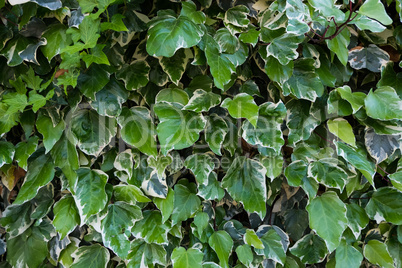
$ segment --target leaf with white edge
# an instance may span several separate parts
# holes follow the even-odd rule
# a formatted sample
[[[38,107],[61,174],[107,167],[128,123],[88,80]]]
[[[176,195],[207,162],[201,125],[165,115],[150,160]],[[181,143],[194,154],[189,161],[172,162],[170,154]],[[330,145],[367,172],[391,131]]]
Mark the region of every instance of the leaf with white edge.
[[[152,201],[141,191],[141,189],[136,186],[132,185],[127,185],[121,184],[119,185],[115,185],[113,188],[113,194],[116,200],[119,201],[123,201],[130,204],[136,204],[136,202],[148,202]]]
[[[256,249],[264,249],[264,245],[262,241],[260,239],[256,234],[254,230],[250,229],[247,229],[245,234],[244,235],[243,239],[245,243],[249,245],[254,247]]]
[[[167,89],[162,89],[156,96],[155,101],[156,103],[161,102],[168,102],[172,103],[175,102],[180,104],[185,105],[187,104],[189,100],[189,96],[188,95],[183,89],[177,88],[165,88]]]
[[[226,189],[233,199],[243,203],[245,210],[251,213],[255,212],[262,218],[264,218],[266,211],[266,204],[267,196],[266,181],[265,177],[266,171],[265,167],[260,163],[254,160],[252,160],[243,156],[238,156],[232,163],[222,181],[222,187]]]
[[[276,104],[269,102],[264,103],[259,106],[258,117],[255,127],[251,125],[248,121],[245,121],[242,126],[243,132],[242,136],[244,140],[253,145],[258,145],[271,148],[275,150],[275,152],[279,152],[281,148],[284,144],[284,140],[282,136],[281,126],[286,116],[286,107],[281,101]]]
[[[286,81],[283,85],[283,94],[286,96],[292,94],[299,99],[309,100],[313,102],[324,93],[324,87],[318,75],[315,70],[314,64],[314,60],[310,58],[303,58],[295,61],[294,66],[293,73],[289,80]]]
[[[123,140],[130,145],[136,147],[142,152],[148,155],[155,156],[157,155],[157,151],[156,136],[155,126],[152,119],[150,115],[150,111],[145,107],[133,107],[130,109],[124,107],[120,115],[117,120],[121,128],[121,135]]]
[[[339,138],[346,143],[352,145],[350,146],[356,147],[356,139],[354,135],[353,130],[351,126],[348,121],[342,118],[337,118],[335,119],[331,119],[327,121],[328,130]]]
[[[248,26],[250,22],[248,18],[249,10],[246,6],[242,5],[238,5],[236,6],[231,8],[226,11],[224,19],[224,23],[233,25],[237,27],[244,27]]]
[[[251,44],[254,48],[256,44],[257,44],[259,35],[260,35],[260,31],[259,31],[254,28],[253,28],[245,32],[244,32],[239,35],[239,39],[241,42]]]
[[[226,28],[221,28],[216,31],[216,32],[214,36],[215,41],[218,43],[221,52],[232,54],[236,52],[239,49],[240,45],[239,41],[236,36],[232,35],[230,31]]]
[[[31,218],[31,214],[33,210],[32,203],[28,202],[20,205],[14,204],[7,206],[7,207],[2,214],[2,218],[0,219],[0,223],[5,229],[8,234],[8,239],[11,239],[15,237],[20,235],[28,229],[35,220]]]
[[[376,169],[374,163],[368,160],[367,156],[360,150],[355,149],[341,142],[337,142],[335,143],[337,150],[337,154],[343,158],[347,161],[353,166],[359,170],[370,183],[373,187],[374,185],[373,179],[376,172],[375,171]]]
[[[165,173],[166,168],[172,163],[173,159],[171,155],[164,156],[162,155],[158,155],[156,158],[153,156],[148,157],[147,161],[149,166],[155,169],[156,170],[159,177],[163,177]]]
[[[384,7],[384,6],[380,0],[368,0],[363,3],[363,5],[359,8],[358,13],[374,19],[380,22],[385,25],[389,25],[392,24],[392,20],[388,15]]]
[[[94,244],[90,246],[85,246],[79,247],[75,253],[76,257],[73,264],[69,267],[74,268],[106,268],[108,263],[110,259],[110,255],[108,250],[104,247],[98,244]]]
[[[308,177],[313,178],[318,182],[328,187],[332,188],[336,188],[342,191],[346,183],[348,178],[348,174],[341,168],[340,168],[338,164],[338,160],[333,158],[323,158],[318,161],[313,162],[309,164],[307,173]]]
[[[364,101],[364,104],[366,109],[367,115],[373,118],[381,120],[390,120],[395,119],[402,120],[402,101],[394,89],[388,86],[384,86],[376,89],[375,91],[371,90]]]
[[[276,58],[282,65],[287,65],[291,61],[297,59],[299,55],[297,51],[298,46],[304,40],[304,35],[297,35],[290,33],[286,33],[274,39],[267,47],[267,56],[271,56]]]
[[[353,25],[354,24],[361,30],[369,30],[372,32],[380,33],[384,31],[386,28],[386,27],[382,25],[382,24],[375,20],[371,19],[366,16],[362,15],[359,14],[353,21]]]
[[[167,245],[168,243],[168,238],[167,234],[170,229],[170,224],[162,223],[162,217],[161,212],[156,210],[152,211],[143,211],[143,219],[135,223],[135,224],[131,231],[135,237],[139,237],[145,240],[148,244],[154,243],[158,244]]]
[[[225,139],[225,137],[229,130],[228,126],[224,119],[223,119],[219,116],[216,114],[211,114],[208,118],[207,116],[207,121],[205,133],[205,139],[211,149],[214,153],[218,155],[222,155],[221,151],[222,145]]]
[[[335,4],[336,1],[332,0],[308,0],[309,4],[316,9],[322,14],[326,17],[331,18],[329,17],[333,17],[338,21],[343,21],[345,17],[345,15]]]
[[[155,104],[154,111],[160,121],[157,127],[158,138],[161,145],[161,151],[164,156],[172,149],[180,150],[191,146],[199,139],[199,133],[205,128],[206,121],[202,115],[191,111],[182,111],[183,106],[177,103],[168,103],[163,102]]]
[[[53,224],[57,232],[59,232],[61,235],[60,239],[63,239],[65,237],[75,229],[77,225],[80,225],[80,216],[73,197],[70,195],[66,195],[57,202],[55,204],[53,209],[54,217],[52,224]]]
[[[367,47],[361,47],[351,50],[349,53],[348,61],[349,61],[351,67],[358,70],[365,68],[373,72],[380,72],[382,66],[386,64],[390,59],[389,54],[385,51],[373,44],[371,44]]]
[[[349,56],[349,63],[350,61],[350,57],[349,53],[348,48],[350,41],[350,36],[351,34],[348,28],[344,28],[339,34],[337,34],[335,38],[326,41],[328,47],[332,52],[336,54],[340,62],[345,66],[347,65],[348,59],[348,54]],[[330,34],[334,31],[335,31],[334,28],[329,28],[332,30],[327,33]]]
[[[147,85],[149,80],[149,73],[151,69],[149,65],[146,61],[141,60],[137,60],[128,65],[123,66],[116,74],[116,78],[119,79],[123,80],[126,86],[126,89],[131,90],[136,90]]]
[[[314,230],[318,235],[324,239],[328,248],[330,252],[334,251],[340,242],[343,231],[346,229],[348,221],[346,215],[346,208],[345,204],[341,201],[335,192],[329,191],[313,199],[310,203],[306,208],[309,214],[309,222],[310,228]]]
[[[336,89],[334,89],[338,92],[342,99],[343,99],[349,102],[353,110],[353,113],[356,113],[364,104],[364,99],[366,98],[366,94],[365,94],[361,92],[352,92],[349,86],[344,86]]]
[[[181,11],[180,16],[185,16],[197,24],[201,24],[205,23],[206,18],[205,14],[201,11],[197,11],[197,6],[190,0],[191,1],[181,2],[182,6],[182,10]]]
[[[248,267],[252,267],[252,262],[254,258],[253,255],[253,253],[250,246],[245,244],[246,245],[240,245],[236,247],[236,254],[241,263],[242,263]]]
[[[213,171],[215,167],[215,164],[212,157],[206,154],[195,154],[188,156],[184,163],[185,166],[192,171],[198,183],[201,184],[207,185],[209,176]]]
[[[190,248],[187,250],[182,247],[178,247],[173,250],[171,257],[172,260],[173,268],[180,268],[189,267],[198,268],[202,268],[202,262],[204,254],[198,249],[194,248]]]
[[[30,200],[35,197],[39,190],[39,189],[43,187],[53,180],[54,176],[54,165],[52,160],[49,154],[47,155],[43,154],[28,164],[28,171],[25,177],[25,179],[16,199],[13,204],[21,204],[25,202]]]
[[[215,172],[211,172],[208,178],[207,184],[206,185],[202,184],[198,185],[198,195],[206,200],[220,200],[224,197],[225,193],[224,188],[223,190],[220,183],[217,179],[217,175]]]
[[[270,228],[268,231],[264,233],[264,227],[260,226],[258,231],[257,232],[258,236],[259,235],[264,247],[263,249],[259,249],[255,248],[255,252],[259,255],[264,255],[266,258],[271,259],[282,264],[282,266],[285,262],[286,256],[286,251],[283,246],[281,237],[276,231],[274,228]]]
[[[291,77],[293,73],[294,63],[293,61],[289,61],[289,63],[285,65],[282,65],[275,57],[271,56],[267,57],[267,58],[265,62],[265,67],[264,69],[270,79],[281,84],[285,82]]]
[[[109,81],[110,73],[104,69],[103,65],[93,64],[85,73],[81,73],[77,80],[78,84],[77,86],[84,95],[88,97],[92,100],[96,100],[95,94],[105,87]]]
[[[152,168],[148,167],[148,168],[152,170],[152,171],[149,176],[149,177],[142,181],[141,187],[142,189],[147,195],[160,198],[166,198],[168,191],[168,187],[166,181],[166,176],[165,174],[161,174],[162,176],[158,175],[158,171]]]
[[[19,54],[21,52],[31,43],[28,38],[18,35],[7,42],[6,46],[4,47],[0,53],[0,55],[4,56],[7,60],[7,65],[11,67],[13,67],[21,64],[23,61]]]
[[[71,131],[74,135],[78,142],[78,146],[84,153],[95,156],[99,155],[102,150],[108,145],[116,133],[117,130],[116,125],[116,120],[112,118],[101,116],[94,110],[89,110],[84,109],[75,111],[72,115],[71,122]]]
[[[78,179],[76,184],[74,197],[80,216],[82,224],[86,222],[90,216],[98,213],[104,209],[108,201],[108,197],[106,193],[105,187],[108,179],[108,175],[102,171],[93,169],[85,168],[80,168],[77,172]]]
[[[1,168],[4,164],[8,164],[12,163],[14,157],[15,151],[14,145],[12,143],[3,141],[0,141],[0,166]]]
[[[327,248],[325,242],[322,238],[317,235],[313,234],[308,234],[301,239],[296,242],[290,250],[291,253],[296,256],[299,257],[302,262],[308,264],[313,264],[321,262],[327,254]]]
[[[340,244],[337,248],[335,254],[336,264],[335,268],[341,268],[346,267],[355,268],[359,268],[361,263],[363,259],[363,256],[361,252],[353,246],[347,243],[345,239],[342,239]]]
[[[202,89],[197,89],[193,94],[193,95],[188,102],[182,109],[189,110],[196,112],[202,112],[207,111],[212,107],[217,106],[221,101],[221,96],[212,92],[207,92]]]
[[[201,202],[199,198],[196,194],[197,188],[194,183],[189,183],[187,188],[185,185],[177,184],[174,187],[174,208],[172,214],[172,224],[174,225],[181,222],[186,220],[192,216],[197,210],[198,212]]]
[[[346,204],[347,211],[348,225],[357,239],[359,236],[361,232],[361,230],[365,228],[369,222],[369,219],[364,209],[358,205],[354,203],[349,203],[351,204]]]
[[[383,187],[374,192],[370,200],[365,209],[367,213],[370,218],[375,220],[379,223],[384,220],[393,224],[398,225],[402,225],[402,219],[400,216],[402,213],[402,193],[393,188],[389,187]]]
[[[153,201],[154,203],[161,212],[162,214],[162,223],[165,223],[169,218],[173,211],[174,207],[174,190],[171,188],[169,188],[168,191],[166,198],[156,198],[158,197],[153,198]]]
[[[98,114],[102,116],[115,117],[119,116],[122,110],[122,104],[127,101],[128,97],[128,93],[122,84],[122,83],[114,79],[111,80],[102,90],[98,91],[95,95],[95,100],[90,102],[91,106],[98,112]]]
[[[374,129],[368,127],[365,132],[365,143],[368,153],[376,160],[377,164],[381,163],[394,153],[398,149],[399,149],[401,145],[400,141],[401,139],[401,135],[379,135],[375,133]]]
[[[194,218],[194,225],[197,226],[197,231],[201,236],[203,232],[207,227],[208,227],[210,219],[208,214],[205,212],[197,212]]]
[[[159,58],[159,61],[162,68],[165,73],[167,73],[170,79],[174,84],[178,85],[185,70],[189,59],[193,57],[191,50],[187,49],[180,49],[171,57],[165,57]]]
[[[388,176],[391,181],[393,186],[400,191],[402,191],[402,170],[400,171],[399,171],[389,175]]]
[[[201,27],[185,16],[181,16],[178,18],[168,15],[161,17],[157,17],[150,22],[150,26],[148,30],[148,39],[146,45],[146,49],[149,55],[156,57],[161,56],[168,57],[172,57],[179,48],[189,48],[198,44],[204,33]]]
[[[210,237],[208,241],[208,243],[211,247],[216,253],[219,259],[219,263],[222,268],[228,268],[230,267],[228,263],[229,257],[232,251],[233,245],[233,241],[231,237],[226,231],[221,230],[213,233]]]
[[[47,116],[42,113],[39,113],[39,115],[36,121],[36,127],[39,132],[43,135],[43,142],[47,153],[49,152],[60,138],[65,128],[65,123],[62,119],[57,125],[54,126],[50,117]]]
[[[364,246],[363,251],[364,257],[372,263],[384,268],[391,268],[395,267],[394,264],[392,257],[391,257],[387,248],[385,244],[377,240],[371,240]]]
[[[163,246],[155,244],[149,244],[144,241],[140,239],[133,239],[131,247],[132,249],[127,259],[129,260],[126,268],[140,268],[145,266],[148,267],[151,265],[159,264],[165,266],[166,264],[166,259],[167,253]]]
[[[231,116],[235,118],[246,118],[255,128],[257,125],[259,107],[255,103],[253,97],[245,93],[241,93],[236,95],[233,99],[227,98],[222,102],[221,107],[226,108]]]
[[[304,161],[300,160],[295,160],[297,161],[294,161],[285,168],[284,173],[284,174],[287,179],[289,185],[294,187],[298,187],[301,183],[304,178],[307,177],[307,165]]]

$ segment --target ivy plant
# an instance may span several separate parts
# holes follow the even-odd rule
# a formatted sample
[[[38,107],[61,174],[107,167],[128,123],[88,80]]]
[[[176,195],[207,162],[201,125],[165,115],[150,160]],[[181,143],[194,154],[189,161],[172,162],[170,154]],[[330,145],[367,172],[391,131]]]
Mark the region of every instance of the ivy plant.
[[[402,0],[396,0],[122,0],[0,0],[0,267],[69,267],[73,268],[108,267],[237,267],[303,267],[307,265],[333,267],[402,267],[402,75],[400,57],[402,49]]]

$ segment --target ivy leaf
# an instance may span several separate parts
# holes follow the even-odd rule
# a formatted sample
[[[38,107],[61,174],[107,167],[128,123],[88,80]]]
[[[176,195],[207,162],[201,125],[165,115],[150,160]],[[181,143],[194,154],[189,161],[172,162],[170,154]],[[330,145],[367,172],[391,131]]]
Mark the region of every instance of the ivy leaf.
[[[79,55],[81,55],[83,60],[85,62],[87,69],[92,63],[110,65],[109,61],[105,53],[102,51],[103,49],[106,45],[101,45],[97,44],[95,47],[91,48],[91,53],[89,54],[85,53],[87,52],[83,52]]]
[[[73,197],[71,195],[67,195],[55,203],[53,210],[54,215],[53,224],[57,232],[59,232],[61,235],[60,239],[62,239],[70,233],[75,229],[77,225],[80,225],[80,216]]]
[[[348,121],[342,118],[337,118],[335,119],[331,119],[327,121],[328,129],[331,133],[335,135],[346,143],[352,145],[350,146],[356,147],[356,140],[354,135],[353,130]]]
[[[270,79],[281,84],[285,82],[292,76],[294,67],[294,63],[293,61],[289,61],[287,65],[282,65],[275,57],[271,56],[268,56],[265,62],[265,67],[264,69]]]
[[[70,267],[73,268],[79,268],[83,267],[92,268],[102,268],[102,267],[106,268],[109,261],[110,257],[109,251],[104,247],[98,244],[94,244],[90,246],[85,246],[79,247],[75,253],[76,255],[76,259],[75,257],[74,262]]]
[[[394,153],[399,147],[400,149],[400,144],[399,140],[401,139],[401,135],[380,135],[376,134],[372,128],[367,128],[365,132],[365,143],[367,150],[372,157],[376,160],[377,164],[381,163]]]
[[[336,188],[342,191],[345,185],[348,178],[348,174],[344,170],[338,166],[338,160],[331,158],[323,158],[318,161],[311,163],[308,168],[308,176],[315,179],[315,180],[324,185],[332,188]]]
[[[3,141],[0,141],[0,167],[1,167],[5,164],[13,163],[12,162],[14,157],[15,151],[14,145],[11,143]]]
[[[198,140],[200,131],[204,129],[206,121],[202,115],[191,111],[182,111],[183,106],[176,103],[170,103],[163,102],[155,104],[154,111],[158,117],[160,122],[157,127],[158,138],[161,145],[161,151],[163,155],[166,155],[168,151],[174,149],[178,150],[186,148],[194,144]]]
[[[133,205],[137,202],[147,202],[151,201],[139,188],[133,185],[125,185],[121,184],[119,185],[115,185],[113,188],[113,194],[116,200],[125,202]]]
[[[71,130],[77,139],[79,148],[85,153],[91,155],[98,155],[103,149],[111,140],[116,133],[116,122],[114,118],[110,118],[101,116],[93,110],[84,110],[79,110],[73,113],[71,123]]]
[[[183,90],[179,88],[167,88],[162,90],[157,94],[156,99],[156,103],[160,102],[179,103],[183,105],[187,104],[189,100],[188,94]]]
[[[231,253],[233,246],[233,241],[231,237],[226,231],[221,230],[213,233],[210,237],[208,241],[208,243],[218,256],[220,263],[221,268],[226,268],[230,267],[228,263],[230,253]]]
[[[346,229],[348,221],[346,215],[346,207],[344,203],[340,200],[335,192],[329,191],[318,197],[314,198],[306,208],[309,214],[310,227],[317,232],[318,235],[324,239],[327,246],[330,252],[336,249],[340,242],[341,237],[344,230]]]
[[[380,22],[385,25],[389,25],[392,24],[392,20],[388,15],[383,5],[380,0],[368,0],[363,3],[363,5],[359,8],[358,13],[374,19],[379,21]]]
[[[215,164],[210,156],[206,154],[194,154],[187,157],[187,158],[184,163],[185,166],[192,171],[198,183],[201,184],[207,185],[208,182],[208,178],[213,171],[215,167]]]
[[[341,63],[346,66],[346,65],[348,61],[348,57],[349,53],[348,48],[350,41],[350,33],[349,29],[345,28],[338,34],[337,34],[335,38],[326,41],[328,48],[337,55],[338,58]],[[328,33],[331,34],[331,31]],[[328,0],[331,1],[333,0]]]
[[[162,176],[158,175],[158,171],[149,167],[148,168],[152,170],[149,175],[146,179],[142,181],[141,187],[146,194],[155,197],[162,198],[166,198],[167,192],[168,194],[168,189],[166,181],[166,177],[165,174],[161,174]]]
[[[39,132],[43,135],[43,142],[47,153],[49,152],[60,138],[65,128],[65,123],[62,119],[57,125],[53,125],[51,118],[47,116],[40,112],[36,121],[36,127]]]
[[[371,219],[375,219],[379,224],[383,220],[390,222],[394,224],[398,225],[402,224],[402,220],[400,216],[399,216],[402,210],[402,205],[401,201],[402,193],[393,188],[389,187],[383,187],[375,191],[365,209],[368,215]]]
[[[243,203],[245,210],[251,212],[255,212],[262,218],[264,218],[266,211],[266,204],[267,192],[265,179],[266,169],[261,163],[239,155],[232,163],[222,181],[222,187],[226,189],[233,199]]]
[[[186,220],[192,216],[199,208],[201,202],[199,198],[196,194],[196,186],[194,183],[190,183],[187,188],[185,185],[177,184],[174,187],[174,208],[172,214],[172,224],[174,225],[181,222]]]
[[[267,56],[271,56],[276,58],[280,64],[284,65],[288,65],[290,61],[297,59],[299,54],[296,50],[304,38],[303,35],[297,35],[290,33],[286,33],[274,39],[267,47]]]
[[[249,245],[254,247],[256,249],[263,249],[265,248],[263,243],[257,235],[254,230],[250,229],[247,229],[245,234],[244,235],[243,239],[245,243]],[[274,232],[276,233],[275,230]]]
[[[98,91],[95,95],[95,100],[90,103],[93,108],[98,112],[98,114],[102,116],[115,117],[119,116],[122,110],[122,105],[128,98],[128,94],[122,83],[112,78],[111,80],[102,90]]]
[[[313,234],[308,234],[301,239],[296,242],[294,246],[290,248],[290,252],[294,255],[300,258],[303,263],[310,264],[319,263],[324,259],[327,254],[327,248],[325,242],[322,238],[317,235]]]
[[[394,264],[392,257],[391,257],[387,248],[385,244],[377,240],[370,240],[364,247],[363,252],[364,256],[372,263],[381,266],[379,267],[390,268],[395,267]]]
[[[236,95],[233,99],[227,98],[222,102],[221,107],[226,108],[231,116],[235,118],[247,118],[250,123],[255,127],[257,126],[258,113],[259,109],[255,103],[253,97],[245,93],[241,93]]]
[[[7,207],[2,214],[2,218],[0,219],[0,223],[5,229],[8,234],[8,238],[9,240],[20,235],[28,229],[34,221],[31,217],[32,212],[33,208],[31,202],[26,202],[20,205],[14,204],[7,206]]]
[[[299,99],[304,99],[309,100],[313,102],[324,93],[324,87],[315,70],[314,64],[314,60],[309,58],[295,60],[293,73],[289,80],[286,81],[283,85],[283,94],[286,96],[290,94],[294,95]]]
[[[399,97],[394,89],[388,86],[384,86],[376,89],[375,91],[370,90],[364,102],[367,114],[369,116],[376,119],[383,120],[390,120],[395,119],[402,120],[402,110],[399,108],[402,107],[402,101]]]
[[[208,178],[207,184],[206,185],[202,184],[199,185],[199,190],[197,194],[206,200],[220,200],[224,197],[225,193],[225,191],[221,188],[221,184],[217,180],[217,175],[215,172],[211,172]]]
[[[242,263],[247,267],[251,267],[253,259],[253,253],[250,246],[245,244],[244,245],[240,245],[236,247],[236,254],[241,263]]]
[[[182,2],[182,9],[180,15],[181,16],[185,16],[193,21],[194,23],[199,24],[205,23],[206,17],[204,13],[196,10],[197,8],[193,1],[189,1],[187,2]]]
[[[30,200],[35,197],[39,190],[41,188],[48,184],[54,177],[54,165],[50,155],[43,154],[28,164],[28,171],[25,178],[24,182],[20,190],[16,199],[13,204],[21,204],[25,202]]]
[[[103,65],[93,64],[88,70],[86,73],[82,73],[78,78],[78,87],[83,94],[93,100],[95,100],[96,99],[95,94],[101,90],[104,86],[106,86],[109,81],[110,74],[101,66]]]
[[[101,25],[101,31],[111,30],[119,32],[129,31],[123,21],[123,20],[125,17],[121,14],[114,14],[112,17],[110,22],[102,22]]]
[[[193,248],[189,248],[188,250],[182,247],[175,247],[173,251],[171,256],[173,267],[176,268],[187,267],[202,268],[202,262],[204,254],[198,249]]]
[[[269,228],[267,232],[264,233],[264,229],[267,229],[262,226],[260,226],[258,232],[257,230],[257,235],[259,235],[264,247],[263,249],[257,249],[256,247],[255,252],[259,255],[264,255],[266,258],[271,259],[282,264],[282,265],[285,263],[286,255],[282,242],[281,243],[282,239],[278,233],[276,232],[274,228]]]
[[[19,166],[25,170],[27,170],[28,162],[28,158],[36,151],[38,143],[39,138],[36,136],[32,136],[25,142],[19,142],[15,147],[15,153],[14,160],[18,162],[18,166]]]
[[[169,241],[168,240],[168,231],[170,230],[170,226],[165,223],[162,223],[162,217],[161,212],[156,210],[152,211],[143,211],[143,219],[135,223],[134,227],[131,230],[134,236],[144,239],[148,244],[154,243],[167,245]]]
[[[335,254],[336,264],[336,268],[347,267],[356,268],[360,267],[360,265],[363,259],[361,252],[351,245],[348,244],[345,239],[342,239],[340,244],[337,248]]]
[[[4,56],[7,60],[7,65],[11,67],[13,67],[21,64],[23,61],[19,54],[21,52],[31,43],[28,39],[22,36],[18,35],[7,42],[6,46],[4,47],[0,53],[0,55]]]
[[[208,118],[207,116],[207,121],[205,133],[205,139],[211,149],[214,153],[218,155],[222,155],[221,152],[222,145],[225,139],[225,137],[229,130],[228,126],[225,121],[225,120],[216,114],[211,114]]]
[[[126,258],[130,250],[130,244],[129,237],[126,235],[125,230],[130,230],[134,225],[136,221],[142,219],[142,215],[141,210],[138,206],[125,203],[125,202],[118,201],[108,206],[108,211],[105,218],[103,219],[101,223],[102,239],[106,247],[110,248],[120,257],[124,259]]]
[[[184,72],[185,72],[186,67],[189,60],[193,56],[190,50],[188,49],[180,49],[171,57],[163,57],[159,59],[160,64],[164,72],[167,73],[170,79],[174,84],[178,85]]]
[[[81,219],[81,223],[85,223],[89,218],[91,216],[98,213],[104,209],[108,201],[108,197],[105,190],[105,187],[108,177],[103,171],[93,169],[85,168],[79,168],[77,172],[78,179],[74,190],[75,194],[74,197]]]
[[[155,244],[148,244],[140,239],[136,239],[132,242],[131,251],[128,257],[129,261],[127,265],[128,268],[140,268],[142,263],[148,266],[151,265],[158,264],[162,265],[166,265],[166,257],[167,253],[163,246]]]
[[[116,78],[123,80],[128,90],[136,90],[147,85],[149,80],[149,74],[150,70],[151,70],[149,65],[146,61],[138,60],[139,61],[135,61],[129,65],[127,65],[123,66],[116,74]]]
[[[365,68],[373,72],[380,72],[382,66],[386,64],[389,61],[390,57],[387,52],[379,48],[375,44],[370,44],[367,48],[363,47],[354,49],[349,52],[348,60],[352,68],[359,70]]]
[[[347,211],[348,225],[349,227],[357,239],[360,234],[361,230],[365,228],[369,222],[369,219],[364,209],[358,205],[354,203],[349,203],[351,204],[346,204]]]
[[[193,95],[186,105],[182,108],[188,110],[190,110],[196,112],[202,112],[207,111],[212,107],[217,106],[221,101],[221,96],[212,92],[207,92],[202,89],[197,89],[193,94]]]
[[[156,157],[157,155],[156,133],[154,124],[150,115],[150,111],[145,107],[133,107],[130,109],[124,107],[121,114],[118,118],[118,122],[121,128],[121,135],[124,141],[128,143],[129,145],[134,146],[144,153]]]
[[[173,211],[174,207],[174,190],[170,188],[169,188],[167,193],[166,198],[159,198],[155,197],[153,200],[154,203],[162,213],[162,223],[165,223],[169,218]]]
[[[188,18],[182,15],[178,18],[168,15],[161,17],[156,17],[156,19],[152,21],[148,30],[148,39],[146,45],[146,49],[149,54],[155,57],[163,56],[166,57],[172,57],[179,48],[189,48],[198,44],[204,32],[200,27]],[[162,46],[159,44],[165,44]]]
[[[224,19],[224,23],[233,25],[237,27],[245,27],[249,24],[249,20],[248,18],[249,10],[246,6],[242,5],[238,5],[234,7],[232,7],[226,11]]]
[[[363,108],[364,102],[365,97],[366,99],[366,95],[364,93],[360,92],[352,92],[349,86],[345,86],[334,89],[339,93],[340,97],[348,102],[351,106],[353,110],[353,113],[357,113],[362,106]]]
[[[254,48],[256,44],[257,44],[259,35],[260,35],[260,31],[259,31],[254,28],[253,28],[249,30],[240,34],[239,37],[239,39],[241,42],[251,44]]]
[[[337,21],[341,21],[345,19],[345,15],[339,8],[335,6],[335,1],[333,0],[308,0],[309,4],[319,11],[322,14],[326,17],[334,17]]]

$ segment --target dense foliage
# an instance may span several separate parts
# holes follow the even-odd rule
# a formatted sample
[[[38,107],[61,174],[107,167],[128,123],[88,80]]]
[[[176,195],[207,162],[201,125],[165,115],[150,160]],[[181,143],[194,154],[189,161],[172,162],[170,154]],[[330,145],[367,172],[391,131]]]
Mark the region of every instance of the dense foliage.
[[[361,266],[402,267],[402,76],[399,52],[402,48],[401,0],[307,0],[203,0],[183,1],[153,0],[0,0],[0,138],[1,212],[0,267],[7,267],[230,267],[303,267],[310,264],[352,268]]]

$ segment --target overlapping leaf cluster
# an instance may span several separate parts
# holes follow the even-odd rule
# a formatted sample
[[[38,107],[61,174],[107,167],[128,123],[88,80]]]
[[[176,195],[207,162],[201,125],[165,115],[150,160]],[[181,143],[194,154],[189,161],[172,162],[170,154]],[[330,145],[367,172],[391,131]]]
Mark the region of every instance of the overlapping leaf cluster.
[[[374,264],[383,267],[402,267],[402,83],[400,53],[402,46],[402,1],[358,0],[236,0],[153,1],[141,0],[12,0],[0,3],[0,120],[1,230],[0,249],[1,267],[298,267],[321,263],[331,267],[357,267]]]

